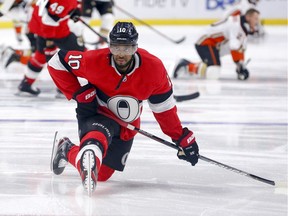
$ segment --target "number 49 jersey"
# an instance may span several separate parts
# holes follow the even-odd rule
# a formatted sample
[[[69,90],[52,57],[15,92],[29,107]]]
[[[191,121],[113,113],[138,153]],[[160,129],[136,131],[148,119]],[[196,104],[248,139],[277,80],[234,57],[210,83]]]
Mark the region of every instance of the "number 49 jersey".
[[[69,35],[70,31],[68,25],[69,13],[70,13],[77,8],[77,0],[39,0],[35,6],[33,12],[32,17],[29,23],[29,30],[33,33],[45,38],[57,39],[63,38]]]
[[[108,47],[107,49],[93,50],[85,52],[73,51],[68,52],[60,50],[48,63],[48,69],[52,78],[57,86],[65,95],[68,99],[72,98],[74,93],[78,91],[81,87],[77,77],[85,78],[90,83],[96,87],[96,97],[99,104],[98,109],[123,121],[128,122],[137,127],[140,127],[140,114],[141,114],[144,100],[148,100],[148,104],[160,126],[163,132],[173,139],[177,140],[182,135],[182,127],[178,117],[172,90],[172,85],[165,68],[162,62],[156,57],[144,50],[139,48],[135,55],[133,70],[125,76],[121,83],[121,80],[123,75],[117,71],[111,54]],[[122,128],[121,138],[125,140],[131,139],[136,133],[125,128]]]

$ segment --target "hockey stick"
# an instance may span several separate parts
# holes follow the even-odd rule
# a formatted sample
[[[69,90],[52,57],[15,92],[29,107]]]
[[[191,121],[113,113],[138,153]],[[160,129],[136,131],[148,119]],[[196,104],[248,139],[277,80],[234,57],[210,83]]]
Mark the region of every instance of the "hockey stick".
[[[182,150],[181,147],[179,147],[175,144],[165,140],[161,138],[147,132],[128,123],[124,122],[117,118],[111,116],[105,113],[100,112],[102,113],[101,114],[105,115],[111,118],[120,124],[120,125],[129,129],[137,132],[141,134],[158,142],[177,150]],[[209,163],[234,172],[264,183],[275,186],[275,182],[274,181],[263,178],[249,173],[230,166],[216,161],[208,158],[201,155],[199,155],[199,159],[200,159]]]
[[[175,98],[176,102],[180,102],[188,100],[191,100],[196,98],[200,96],[200,93],[198,92],[196,92],[191,94],[185,95],[174,95],[174,100]]]
[[[147,23],[140,19],[136,17],[130,13],[120,7],[115,4],[114,5],[115,9],[116,8],[123,13],[134,19],[140,23],[146,26],[152,30],[166,39],[174,43],[178,44],[182,42],[187,38],[184,36],[180,39],[179,40],[175,40],[169,37],[156,29]]]
[[[102,40],[106,42],[107,43],[108,43],[108,39],[107,38],[103,36],[92,28],[89,24],[84,21],[83,19],[79,18],[80,23],[81,22],[93,32]],[[97,44],[96,42],[95,44]]]

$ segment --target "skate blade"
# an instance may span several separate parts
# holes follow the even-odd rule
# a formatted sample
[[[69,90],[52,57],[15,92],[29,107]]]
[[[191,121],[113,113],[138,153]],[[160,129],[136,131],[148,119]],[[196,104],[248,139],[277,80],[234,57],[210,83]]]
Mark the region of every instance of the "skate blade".
[[[19,97],[23,97],[32,98],[36,97],[39,95],[35,95],[27,92],[19,91],[14,94],[14,95]]]
[[[53,162],[57,149],[56,145],[58,144],[58,140],[57,135],[58,135],[58,131],[56,131],[54,137],[52,150],[50,164],[50,169],[53,173]]]
[[[90,182],[91,182],[91,183],[89,183],[88,186],[87,191],[88,189],[88,196],[91,197],[93,190],[92,192],[92,175],[91,170],[92,172],[91,167],[91,161],[92,153],[90,151],[86,154],[88,154],[88,171],[87,169],[88,175],[88,182]]]
[[[88,196],[91,197],[96,188],[96,182],[93,181],[92,176],[92,169],[94,165],[96,161],[95,161],[96,159],[92,151],[87,151],[85,152],[84,153],[84,159],[82,163],[83,166],[87,173],[87,175],[84,181],[85,181],[84,185],[83,185],[86,191],[88,192]]]

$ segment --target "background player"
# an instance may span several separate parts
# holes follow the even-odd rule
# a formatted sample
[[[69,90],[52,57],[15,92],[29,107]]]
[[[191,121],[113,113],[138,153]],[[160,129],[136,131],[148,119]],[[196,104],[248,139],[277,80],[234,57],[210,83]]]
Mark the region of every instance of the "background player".
[[[50,0],[48,1],[40,1],[34,8],[31,20],[30,19],[29,26],[30,31],[37,36],[36,51],[31,57],[28,63],[27,70],[25,74],[23,79],[18,87],[20,96],[23,93],[27,93],[30,95],[36,96],[40,93],[40,89],[31,87],[36,80],[46,62],[56,53],[58,47],[68,50],[79,50],[83,51],[85,48],[83,43],[80,43],[75,34],[71,32],[68,23],[69,18],[79,17],[80,12],[78,6],[77,0]]]
[[[228,18],[212,24],[209,28],[205,29],[204,33],[198,40],[195,45],[197,51],[202,60],[202,63],[194,63],[185,59],[180,59],[173,71],[173,77],[177,78],[181,72],[188,73],[192,75],[196,75],[198,77],[212,79],[218,79],[220,75],[221,64],[220,57],[230,53],[237,67],[236,69],[238,80],[246,80],[249,76],[249,72],[244,63],[245,51],[247,44],[247,39],[248,31],[247,24],[250,28],[251,32],[259,22],[259,12],[255,9],[249,9],[244,16],[229,16]]]

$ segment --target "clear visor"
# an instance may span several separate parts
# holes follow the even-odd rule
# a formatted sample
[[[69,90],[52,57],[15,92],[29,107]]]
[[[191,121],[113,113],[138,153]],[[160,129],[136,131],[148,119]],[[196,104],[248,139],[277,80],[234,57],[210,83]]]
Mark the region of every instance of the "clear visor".
[[[110,52],[114,55],[133,55],[136,51],[138,47],[137,45],[126,45],[114,44],[110,44],[109,47],[110,48]]]

